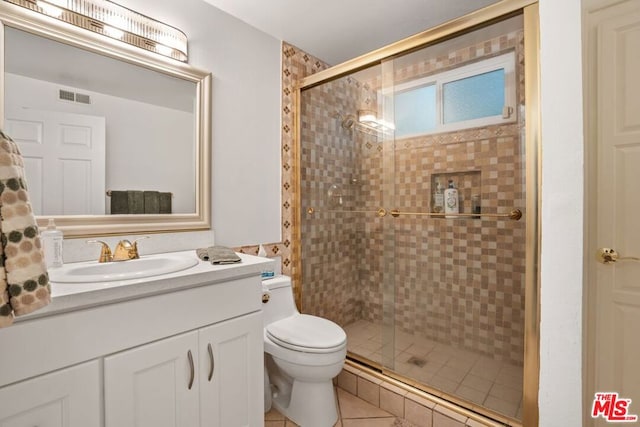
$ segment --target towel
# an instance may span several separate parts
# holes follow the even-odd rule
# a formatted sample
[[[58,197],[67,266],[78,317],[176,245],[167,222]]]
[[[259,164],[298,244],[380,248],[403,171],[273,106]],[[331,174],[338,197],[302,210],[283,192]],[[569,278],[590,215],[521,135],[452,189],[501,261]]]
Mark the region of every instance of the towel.
[[[171,214],[172,212],[172,193],[170,192],[159,192],[159,213],[162,214]]]
[[[145,214],[145,205],[144,192],[139,190],[127,190],[128,198],[128,214]]]
[[[144,214],[160,214],[159,197],[159,191],[144,191]]]
[[[227,247],[221,246],[212,246],[207,248],[200,248],[195,250],[199,258],[204,261],[209,261],[213,264],[229,264],[241,262],[241,258],[231,249]]]
[[[111,214],[171,214],[171,192],[131,190],[111,190]]]
[[[111,195],[110,210],[111,214],[129,214],[128,199],[128,191],[123,191],[115,190],[111,191]]]
[[[0,327],[11,326],[14,316],[27,314],[47,305],[51,300],[51,291],[38,228],[29,200],[25,178],[23,159],[15,142],[0,130]]]

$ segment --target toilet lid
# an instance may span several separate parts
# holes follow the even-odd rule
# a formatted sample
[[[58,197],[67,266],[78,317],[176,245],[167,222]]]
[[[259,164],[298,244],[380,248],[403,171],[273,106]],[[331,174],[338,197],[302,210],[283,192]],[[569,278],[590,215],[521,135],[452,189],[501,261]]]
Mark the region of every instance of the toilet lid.
[[[283,319],[268,325],[266,328],[267,335],[275,342],[283,347],[299,351],[316,352],[333,352],[346,344],[346,334],[342,328],[330,320],[310,315],[300,314]]]

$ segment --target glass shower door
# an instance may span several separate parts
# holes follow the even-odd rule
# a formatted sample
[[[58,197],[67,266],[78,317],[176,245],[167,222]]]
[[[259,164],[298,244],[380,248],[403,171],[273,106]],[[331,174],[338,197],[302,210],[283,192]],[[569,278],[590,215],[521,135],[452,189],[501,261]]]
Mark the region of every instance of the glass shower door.
[[[383,113],[382,120],[394,126],[393,134],[384,139],[383,196],[389,215],[385,217],[384,292],[383,328],[386,336],[393,337],[393,348],[383,347],[383,372],[472,408],[481,407],[511,418],[521,419],[524,345],[525,223],[519,220],[525,201],[525,164],[523,106],[523,21],[517,16],[446,41],[396,57],[382,64],[379,110]]]
[[[524,346],[525,222],[517,219],[525,204],[523,40],[522,19],[518,15],[445,41],[386,60],[369,68],[301,90],[301,159],[302,311],[333,320],[347,331],[349,356],[400,380],[464,406],[494,415],[498,419],[521,419]]]
[[[393,308],[384,302],[383,283],[389,268],[382,258],[388,250],[386,234],[391,226],[379,212],[384,205],[382,168],[384,155],[383,132],[376,128],[375,117],[378,113],[378,87],[380,80],[380,65],[301,91],[300,167],[301,207],[302,308],[303,312],[327,318],[337,323],[347,331],[350,356],[380,368],[382,361],[382,329],[383,307]]]

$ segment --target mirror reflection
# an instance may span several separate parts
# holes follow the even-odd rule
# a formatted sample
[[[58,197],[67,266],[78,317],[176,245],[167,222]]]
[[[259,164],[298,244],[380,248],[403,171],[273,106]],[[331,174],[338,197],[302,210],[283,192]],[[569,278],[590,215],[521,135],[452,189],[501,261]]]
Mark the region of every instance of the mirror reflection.
[[[78,215],[194,213],[196,209],[196,162],[197,88],[195,83],[5,26],[5,130],[18,144],[23,154],[31,201],[36,215]]]

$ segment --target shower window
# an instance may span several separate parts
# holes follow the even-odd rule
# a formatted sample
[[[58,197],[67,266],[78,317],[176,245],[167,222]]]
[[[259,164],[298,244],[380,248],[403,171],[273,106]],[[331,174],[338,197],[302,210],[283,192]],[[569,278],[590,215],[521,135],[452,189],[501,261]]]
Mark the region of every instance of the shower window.
[[[394,120],[396,129],[395,138],[412,137],[432,133],[445,132],[475,127],[512,122],[516,120],[513,107],[515,105],[516,93],[514,74],[514,52],[502,55],[456,68],[445,72],[396,85],[394,96]]]
[[[430,133],[435,132],[437,125],[437,117],[438,113],[437,109],[436,96],[437,89],[435,83],[431,83],[426,85],[395,93],[395,120],[396,132],[395,136],[399,138],[415,135]]]

